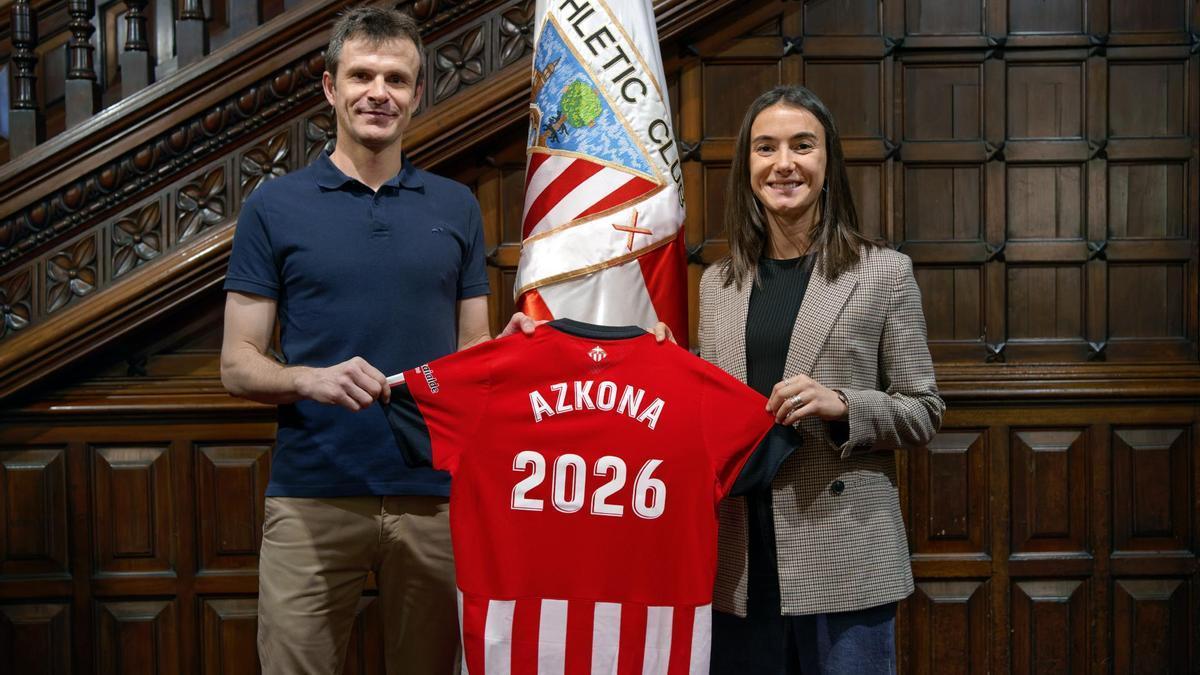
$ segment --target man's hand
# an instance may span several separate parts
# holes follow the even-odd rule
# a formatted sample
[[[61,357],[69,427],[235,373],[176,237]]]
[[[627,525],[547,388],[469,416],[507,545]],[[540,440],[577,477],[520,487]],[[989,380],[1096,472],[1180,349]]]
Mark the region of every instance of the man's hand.
[[[670,328],[662,321],[656,323],[652,331],[655,337],[657,343],[661,344],[665,341],[668,341],[673,344],[677,344],[677,343]]]
[[[390,399],[390,389],[385,375],[359,356],[326,368],[297,367],[293,369],[296,389],[301,397],[327,404],[338,405],[355,412],[360,411],[370,406],[377,399],[386,404]]]
[[[504,328],[496,337],[498,338],[510,336],[520,332],[528,336],[533,336],[537,325],[538,326],[548,322],[545,320],[535,320],[520,312],[515,312],[507,324]]]

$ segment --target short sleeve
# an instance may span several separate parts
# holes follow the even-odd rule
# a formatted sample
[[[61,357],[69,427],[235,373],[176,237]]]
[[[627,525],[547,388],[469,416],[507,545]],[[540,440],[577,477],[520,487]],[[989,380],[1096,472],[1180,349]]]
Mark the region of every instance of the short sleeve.
[[[393,387],[391,402],[385,408],[389,424],[407,462],[414,466],[424,465],[454,473],[465,449],[479,442],[478,433],[486,411],[489,379],[488,362],[497,342],[492,341],[449,355],[404,372],[404,383]]]
[[[458,291],[458,300],[490,294],[490,290],[484,253],[485,248],[480,207],[473,195],[468,194],[469,204],[469,219],[467,233],[468,244],[464,250],[464,256]]]
[[[263,201],[260,192],[253,193],[240,212],[234,238],[224,290],[244,292],[277,300],[279,296],[280,278],[267,227]]]
[[[710,363],[700,361],[700,369],[702,408],[699,425],[703,447],[707,450],[715,471],[719,496],[723,497],[729,494],[747,462],[774,425],[774,419],[766,410],[766,398]]]

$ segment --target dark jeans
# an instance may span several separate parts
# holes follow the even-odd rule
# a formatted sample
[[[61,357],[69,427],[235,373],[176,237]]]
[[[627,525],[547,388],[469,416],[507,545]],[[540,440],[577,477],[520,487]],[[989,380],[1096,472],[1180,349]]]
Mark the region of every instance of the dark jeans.
[[[752,616],[744,619],[720,612],[713,612],[711,675],[889,675],[896,672],[894,624],[897,603],[888,604],[857,611],[799,616]]]

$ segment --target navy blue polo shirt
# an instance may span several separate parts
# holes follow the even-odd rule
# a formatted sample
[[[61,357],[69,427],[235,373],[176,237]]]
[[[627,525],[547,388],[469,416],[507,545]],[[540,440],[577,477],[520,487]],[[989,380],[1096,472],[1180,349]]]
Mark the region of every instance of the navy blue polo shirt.
[[[474,195],[459,183],[418,170],[406,159],[400,173],[375,191],[342,173],[323,152],[311,166],[260,185],[246,202],[240,214],[224,289],[276,299],[282,354],[287,364],[326,368],[358,355],[388,376],[457,350],[457,301],[489,293],[480,212]],[[356,413],[337,406],[303,401],[279,406],[277,436],[267,496],[325,497],[363,495],[449,495],[449,474],[426,468],[408,468],[397,448],[380,405]]]

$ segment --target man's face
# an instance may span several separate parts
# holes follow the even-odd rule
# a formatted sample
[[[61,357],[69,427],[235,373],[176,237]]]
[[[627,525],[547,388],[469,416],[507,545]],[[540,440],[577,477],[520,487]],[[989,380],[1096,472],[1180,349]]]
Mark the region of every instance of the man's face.
[[[348,142],[375,151],[380,151],[399,141],[420,99],[421,89],[416,80],[420,65],[420,56],[414,44],[407,39],[393,39],[374,46],[364,39],[349,39],[342,46],[336,78],[326,71],[323,78],[325,96],[336,113],[339,143]]]

